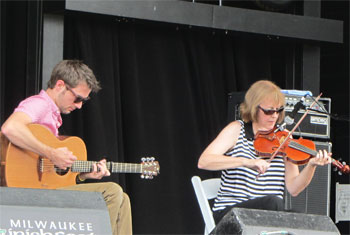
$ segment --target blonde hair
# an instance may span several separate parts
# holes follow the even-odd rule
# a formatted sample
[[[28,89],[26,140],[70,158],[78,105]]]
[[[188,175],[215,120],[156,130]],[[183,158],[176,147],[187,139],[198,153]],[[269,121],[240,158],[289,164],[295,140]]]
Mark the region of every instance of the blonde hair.
[[[283,106],[285,105],[285,97],[283,93],[281,93],[280,88],[271,81],[267,80],[260,80],[251,85],[251,86],[246,93],[244,101],[240,104],[240,111],[241,117],[244,122],[257,122],[258,107],[261,102],[265,99],[270,99],[278,104],[278,105]],[[285,113],[283,110],[279,115],[277,123],[281,123],[284,119]]]

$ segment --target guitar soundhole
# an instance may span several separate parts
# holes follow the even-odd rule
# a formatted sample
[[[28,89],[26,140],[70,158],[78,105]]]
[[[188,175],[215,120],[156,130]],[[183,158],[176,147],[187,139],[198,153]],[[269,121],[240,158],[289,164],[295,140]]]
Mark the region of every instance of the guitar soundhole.
[[[64,170],[59,168],[55,166],[55,170],[58,175],[62,176],[68,173],[70,169],[71,168],[68,168]]]

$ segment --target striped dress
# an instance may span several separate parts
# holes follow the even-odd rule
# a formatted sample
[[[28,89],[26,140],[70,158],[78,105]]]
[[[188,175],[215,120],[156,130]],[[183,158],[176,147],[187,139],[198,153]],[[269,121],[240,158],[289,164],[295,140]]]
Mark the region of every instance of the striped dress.
[[[284,185],[285,167],[283,157],[277,155],[271,162],[270,166],[266,172],[257,178],[258,172],[252,169],[244,167],[240,167],[233,169],[227,169],[222,171],[221,178],[221,185],[217,196],[214,201],[213,211],[223,210],[226,206],[232,206],[236,204],[247,200],[269,195],[274,195],[283,199],[284,189]],[[251,139],[246,137],[246,131],[244,122],[240,120],[241,128],[239,138],[234,148],[226,153],[225,155],[232,157],[241,157],[251,159],[255,159],[258,157],[255,152],[254,145],[254,141]],[[253,132],[249,134],[253,137]]]

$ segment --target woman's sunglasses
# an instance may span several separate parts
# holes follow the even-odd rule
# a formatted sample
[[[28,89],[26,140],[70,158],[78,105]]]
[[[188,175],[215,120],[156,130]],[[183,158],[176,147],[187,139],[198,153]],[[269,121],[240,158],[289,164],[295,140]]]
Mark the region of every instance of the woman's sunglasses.
[[[262,110],[263,111],[265,115],[273,115],[275,113],[279,114],[280,113],[284,110],[284,107],[283,106],[277,109],[266,109],[262,108],[259,104],[258,107],[258,108]]]

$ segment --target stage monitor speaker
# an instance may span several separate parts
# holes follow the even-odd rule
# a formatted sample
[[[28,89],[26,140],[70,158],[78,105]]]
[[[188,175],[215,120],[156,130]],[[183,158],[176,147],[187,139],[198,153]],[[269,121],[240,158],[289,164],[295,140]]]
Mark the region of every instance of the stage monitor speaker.
[[[313,178],[311,182],[308,187],[297,196],[293,197],[287,192],[285,192],[285,205],[287,210],[289,210],[306,213],[312,214],[325,215],[329,216],[330,206],[331,177],[331,165],[324,166],[319,166],[317,167]],[[331,150],[332,144],[329,142],[323,142],[313,141],[316,145],[316,150],[323,150],[325,149],[329,152],[333,151]],[[305,166],[299,166],[300,172]]]
[[[299,213],[283,212],[239,208],[233,208],[230,212],[225,215],[210,234],[217,235],[229,234],[242,235],[267,235],[271,234],[276,235],[297,235],[301,234],[314,235],[340,235],[339,231],[331,219],[327,216],[315,215]]]
[[[101,193],[95,192],[88,192],[61,190],[33,189],[25,188],[16,188],[0,187],[0,234],[41,234],[45,235],[56,234],[112,234],[109,215],[106,205]]]

